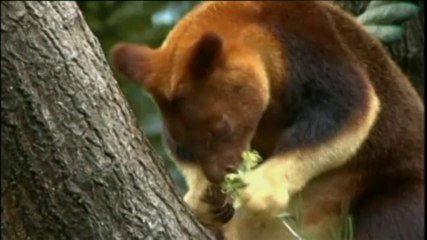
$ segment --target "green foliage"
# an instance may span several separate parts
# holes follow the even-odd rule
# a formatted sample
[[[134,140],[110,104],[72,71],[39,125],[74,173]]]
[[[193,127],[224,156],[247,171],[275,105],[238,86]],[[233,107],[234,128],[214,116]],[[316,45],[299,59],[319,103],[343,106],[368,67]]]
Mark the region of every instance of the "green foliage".
[[[420,9],[418,5],[415,1],[371,1],[364,12],[358,18],[365,26],[367,31],[378,38],[382,41],[387,44],[395,42],[399,40],[404,36],[405,32],[403,25],[404,22],[412,18],[416,17]]]
[[[252,150],[250,151],[246,151],[242,153],[243,160],[242,164],[236,173],[230,173],[226,175],[224,183],[221,186],[223,192],[227,194],[233,199],[234,203],[234,207],[238,208],[240,205],[239,194],[240,196],[241,191],[245,186],[243,179],[244,175],[254,168],[260,163],[262,159],[256,150]]]
[[[364,26],[367,31],[375,36],[385,43],[390,43],[395,42],[399,40],[403,37],[405,31],[403,27],[401,26],[395,26],[391,25],[385,26],[372,25],[370,26]]]
[[[384,25],[391,24],[401,23],[410,19],[415,16],[419,12],[419,7],[413,3],[405,2],[376,1],[372,1],[368,6],[365,12],[358,17],[361,22],[367,25],[372,24],[380,24]]]

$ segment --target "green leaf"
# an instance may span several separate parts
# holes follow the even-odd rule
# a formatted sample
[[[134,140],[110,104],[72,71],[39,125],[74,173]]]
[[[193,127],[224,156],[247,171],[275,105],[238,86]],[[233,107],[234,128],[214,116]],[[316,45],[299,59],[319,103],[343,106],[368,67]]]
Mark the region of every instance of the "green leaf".
[[[258,165],[262,159],[258,153],[254,150],[250,151],[246,151],[242,153],[243,162],[241,166],[237,173],[230,173],[226,175],[225,180],[221,185],[222,191],[225,193],[230,195],[234,202],[234,206],[236,207],[240,205],[239,196],[242,189],[246,186],[243,180],[244,175]]]
[[[362,14],[358,18],[362,23],[367,25],[372,24],[386,24],[401,23],[417,15],[418,11],[419,11],[419,7],[414,4],[410,3],[402,2],[394,2],[389,4],[377,6],[378,7],[369,8]]]
[[[384,0],[380,1],[373,1],[369,2],[369,3],[366,9],[370,9],[386,5],[396,3],[396,1],[394,0]]]
[[[247,151],[243,152],[242,156],[243,160],[243,167],[244,171],[247,171],[252,169],[258,165],[262,159],[258,153],[257,151],[253,150],[251,151]]]
[[[379,39],[383,42],[385,43],[389,43],[394,42],[399,40],[403,37],[404,33],[404,30],[402,26],[396,26],[390,25],[386,26],[378,25],[369,25],[364,28],[371,34]]]

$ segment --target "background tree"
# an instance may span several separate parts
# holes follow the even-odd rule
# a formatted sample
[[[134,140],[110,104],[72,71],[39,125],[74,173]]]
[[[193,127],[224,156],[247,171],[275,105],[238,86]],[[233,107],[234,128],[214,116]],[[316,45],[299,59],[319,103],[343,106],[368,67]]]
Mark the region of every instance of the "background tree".
[[[75,2],[1,2],[1,76],[2,80],[1,135],[1,219],[2,239],[18,240],[23,239],[210,239],[210,236],[188,211],[158,156],[153,151],[143,134],[136,126],[136,121],[117,85],[98,42],[86,24]]]

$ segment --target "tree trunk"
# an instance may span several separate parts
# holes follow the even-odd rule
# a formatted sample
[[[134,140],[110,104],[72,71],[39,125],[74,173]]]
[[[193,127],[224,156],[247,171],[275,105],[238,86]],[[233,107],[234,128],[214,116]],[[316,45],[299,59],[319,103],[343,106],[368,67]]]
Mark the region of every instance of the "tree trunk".
[[[404,37],[399,41],[388,46],[387,46],[393,58],[398,64],[406,75],[407,75],[424,101],[424,23],[424,1],[419,1],[420,9],[418,16],[404,23],[406,31]],[[356,16],[364,12],[369,2],[370,1],[349,1],[335,0],[336,3],[346,10],[351,12]]]
[[[135,120],[116,83],[98,42],[89,29],[74,2],[17,2],[1,2],[1,69],[2,87],[1,124],[1,192],[2,239],[212,239],[211,234],[197,222],[182,201],[157,154],[152,150],[142,132],[137,129]]]

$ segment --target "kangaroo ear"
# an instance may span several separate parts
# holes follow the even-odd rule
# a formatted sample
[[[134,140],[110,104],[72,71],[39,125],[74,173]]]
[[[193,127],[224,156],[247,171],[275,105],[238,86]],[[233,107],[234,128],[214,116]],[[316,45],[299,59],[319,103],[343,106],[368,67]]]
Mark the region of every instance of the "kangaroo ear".
[[[126,43],[118,43],[111,49],[110,53],[110,57],[112,61],[113,65],[115,69],[126,77],[136,82],[146,88],[150,88],[150,81],[149,76],[151,72],[151,61],[153,54],[154,50],[148,47],[134,44]]]
[[[205,33],[196,44],[194,48],[192,56],[190,60],[190,71],[195,78],[199,78],[208,76],[212,72],[216,66],[220,61],[222,55],[223,41],[220,36],[215,33]]]

